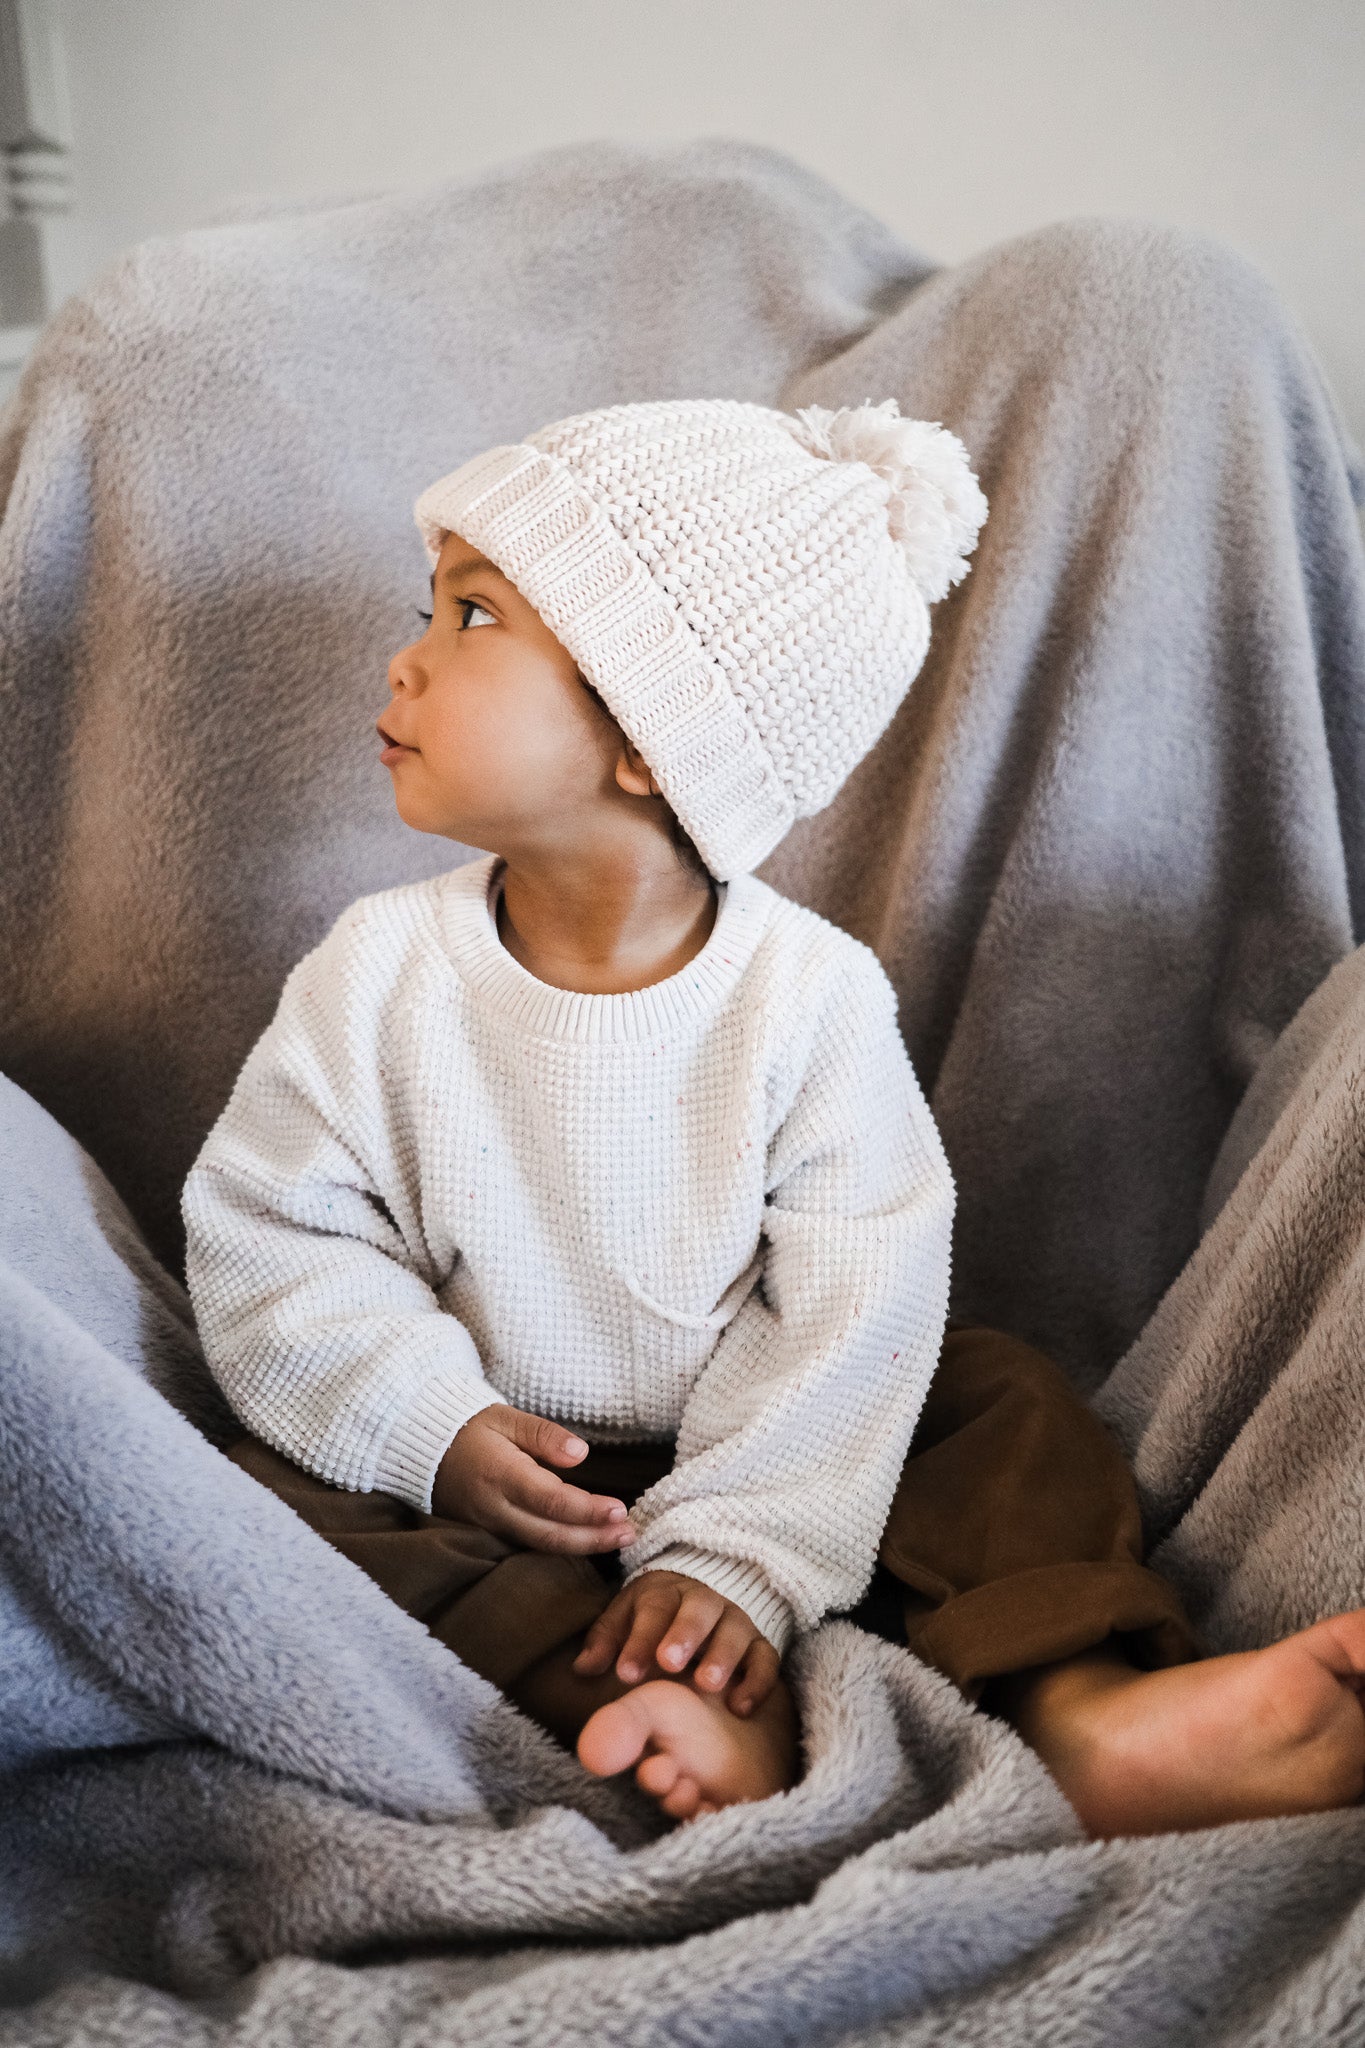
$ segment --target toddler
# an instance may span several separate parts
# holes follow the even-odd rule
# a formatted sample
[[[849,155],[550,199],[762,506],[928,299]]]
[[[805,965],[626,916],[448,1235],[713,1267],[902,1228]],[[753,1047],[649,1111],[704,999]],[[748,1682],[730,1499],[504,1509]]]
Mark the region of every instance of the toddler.
[[[937,1617],[937,1662],[977,1697],[989,1682],[1098,1830],[1222,1817],[1190,1792],[1125,1807],[1102,1769],[1109,1707],[1184,1682],[1195,1645],[1172,1592],[1140,1563],[1140,1532],[1117,1454],[1047,1361],[993,1333],[945,1333],[954,1183],[899,1031],[893,990],[872,951],[753,875],[794,821],[826,806],[893,716],[927,653],[930,605],[965,574],[987,507],[958,440],[885,404],[787,414],[745,401],[686,400],[600,407],[483,453],[424,491],[415,509],[434,572],[424,633],[394,657],[380,730],[399,814],[411,828],[489,850],[486,858],[355,902],[295,969],[185,1183],[186,1274],[208,1362],[249,1435],[233,1454],[599,1773],[628,1769],[675,1820],[783,1790],[797,1777],[800,1732],[780,1662],[793,1636],[897,1583],[905,1632]],[[951,1551],[973,1508],[961,1463],[932,1529],[910,1482],[917,1457],[995,1436],[999,1459],[1027,1460],[1014,1407],[1020,1386],[1082,1478],[1046,1473],[1039,1486],[1108,1485],[1127,1514],[1092,1625],[1075,1628],[1076,1588],[1061,1636],[1025,1622]],[[946,1377],[937,1422],[925,1396],[942,1356]]]

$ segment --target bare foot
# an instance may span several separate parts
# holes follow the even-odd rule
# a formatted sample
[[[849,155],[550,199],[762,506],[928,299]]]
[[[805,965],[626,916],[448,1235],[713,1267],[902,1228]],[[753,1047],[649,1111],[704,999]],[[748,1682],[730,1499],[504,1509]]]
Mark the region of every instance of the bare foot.
[[[1154,1671],[1138,1671],[1114,1653],[1097,1650],[1003,1684],[1000,1709],[1044,1760],[1092,1836],[1141,1835],[1353,1805],[1365,1792],[1365,1609],[1331,1617],[1264,1649],[1215,1657]]]
[[[748,1718],[737,1717],[720,1697],[700,1693],[683,1680],[661,1679],[641,1683],[592,1713],[577,1741],[577,1756],[587,1770],[607,1777],[635,1765],[636,1782],[674,1819],[686,1821],[734,1803],[763,1799],[788,1788],[797,1776],[797,1718],[789,1690],[780,1679],[765,1702]]]

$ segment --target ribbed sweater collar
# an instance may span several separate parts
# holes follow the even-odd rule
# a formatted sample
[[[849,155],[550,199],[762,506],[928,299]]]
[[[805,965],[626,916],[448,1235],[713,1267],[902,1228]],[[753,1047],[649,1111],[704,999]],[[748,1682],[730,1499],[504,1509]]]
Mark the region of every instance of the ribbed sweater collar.
[[[616,994],[586,994],[551,986],[532,975],[505,949],[498,935],[490,898],[501,862],[491,855],[437,876],[437,912],[443,949],[481,1002],[497,1007],[510,1020],[534,1036],[583,1043],[634,1042],[680,1034],[717,1013],[736,987],[780,898],[752,874],[742,874],[719,886],[714,928],[700,952],[677,973],[638,991]]]

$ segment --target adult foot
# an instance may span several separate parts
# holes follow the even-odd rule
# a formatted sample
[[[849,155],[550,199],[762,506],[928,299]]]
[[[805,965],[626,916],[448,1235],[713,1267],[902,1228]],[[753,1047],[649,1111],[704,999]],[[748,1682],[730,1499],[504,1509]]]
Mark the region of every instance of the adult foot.
[[[1137,1835],[1218,1825],[1237,1820],[1325,1810],[1354,1804],[1365,1792],[1365,1609],[1331,1617],[1261,1650],[1223,1655],[1146,1673],[1102,1650],[1008,1681],[997,1696],[1003,1711],[1048,1766],[1092,1836]]]
[[[576,1746],[580,1762],[593,1773],[609,1777],[635,1765],[636,1782],[673,1818],[686,1821],[735,1803],[766,1798],[791,1786],[797,1775],[797,1718],[790,1692],[781,1680],[753,1715],[740,1719],[719,1697],[698,1692],[684,1680],[662,1679],[644,1682],[596,1710],[583,1727]]]

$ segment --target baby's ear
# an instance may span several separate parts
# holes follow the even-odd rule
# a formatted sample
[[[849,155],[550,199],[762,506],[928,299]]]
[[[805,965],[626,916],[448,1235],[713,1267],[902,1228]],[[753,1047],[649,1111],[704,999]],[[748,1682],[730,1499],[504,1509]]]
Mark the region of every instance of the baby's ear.
[[[623,734],[615,771],[617,785],[628,793],[641,796],[658,796],[663,794],[638,748]]]

